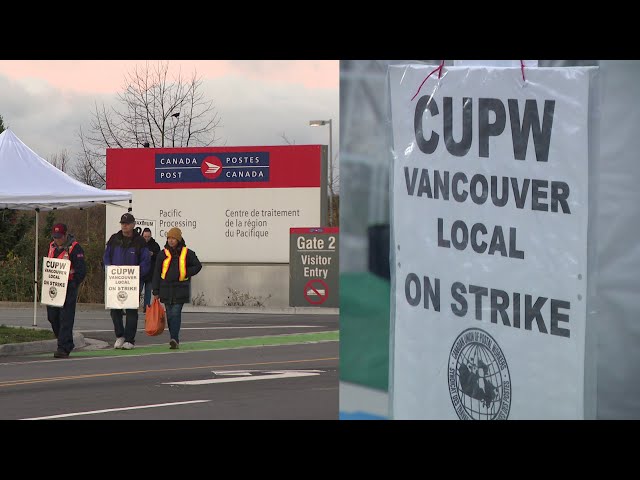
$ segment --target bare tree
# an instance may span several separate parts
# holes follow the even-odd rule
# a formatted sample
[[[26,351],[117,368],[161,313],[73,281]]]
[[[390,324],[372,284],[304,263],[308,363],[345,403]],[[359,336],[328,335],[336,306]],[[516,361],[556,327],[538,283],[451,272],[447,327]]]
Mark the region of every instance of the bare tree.
[[[87,155],[79,156],[72,169],[71,175],[78,180],[86,184],[100,189],[104,188],[106,184],[104,176],[100,175],[94,167],[95,161],[93,165]]]
[[[286,136],[284,132],[281,135],[281,137],[286,144],[289,145],[295,145],[295,141],[290,141]]]
[[[49,163],[60,170],[66,173],[66,169],[67,170],[70,163],[70,155],[66,149],[62,149],[59,153],[54,154],[50,159],[48,159]]]
[[[55,154],[48,160],[50,164],[62,171],[70,175],[76,179],[88,185],[98,188],[103,188],[105,185],[104,178],[97,174],[92,165],[87,159],[87,156],[80,156],[77,161],[72,163],[69,153],[66,149],[62,149],[60,152]]]
[[[118,95],[118,106],[109,108],[96,103],[87,132],[80,129],[78,133],[82,149],[78,163],[82,178],[87,177],[89,169],[93,171],[92,184],[106,185],[105,171],[106,148],[167,147],[209,146],[219,141],[216,135],[216,130],[220,125],[221,120],[213,105],[213,101],[206,100],[201,90],[202,81],[195,72],[187,79],[180,73],[169,79],[169,63],[158,62],[155,66],[134,67],[133,72],[126,74],[124,91]]]

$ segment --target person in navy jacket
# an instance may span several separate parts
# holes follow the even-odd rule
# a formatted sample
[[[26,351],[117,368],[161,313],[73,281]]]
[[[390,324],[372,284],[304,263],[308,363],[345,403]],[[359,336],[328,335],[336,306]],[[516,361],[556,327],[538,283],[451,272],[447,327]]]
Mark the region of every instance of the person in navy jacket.
[[[150,253],[146,246],[145,240],[135,228],[135,217],[130,213],[124,213],[120,219],[121,230],[111,236],[106,245],[103,260],[105,267],[111,265],[140,265],[140,283],[150,270]],[[138,321],[138,308],[124,309],[127,324],[123,325],[123,309],[111,309],[110,313],[114,326],[114,331],[116,338],[114,349],[121,349],[130,350],[134,348]]]

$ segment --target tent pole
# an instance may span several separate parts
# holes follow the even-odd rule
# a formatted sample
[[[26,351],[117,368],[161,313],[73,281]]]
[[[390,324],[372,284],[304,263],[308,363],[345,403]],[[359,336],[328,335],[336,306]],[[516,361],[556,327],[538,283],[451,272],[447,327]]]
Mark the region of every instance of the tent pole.
[[[37,324],[36,320],[37,308],[37,301],[38,283],[37,279],[38,263],[38,250],[39,214],[39,210],[40,209],[36,208],[35,234],[35,240],[34,263],[34,307],[33,326],[35,327]]]

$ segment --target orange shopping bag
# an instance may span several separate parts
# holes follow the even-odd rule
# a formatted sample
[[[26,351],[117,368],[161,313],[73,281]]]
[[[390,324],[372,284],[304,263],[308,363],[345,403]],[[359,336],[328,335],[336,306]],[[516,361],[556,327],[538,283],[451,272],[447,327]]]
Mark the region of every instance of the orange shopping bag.
[[[145,320],[145,333],[150,336],[155,336],[160,335],[164,331],[166,323],[166,312],[164,306],[160,303],[159,298],[154,298],[150,306],[146,307]]]

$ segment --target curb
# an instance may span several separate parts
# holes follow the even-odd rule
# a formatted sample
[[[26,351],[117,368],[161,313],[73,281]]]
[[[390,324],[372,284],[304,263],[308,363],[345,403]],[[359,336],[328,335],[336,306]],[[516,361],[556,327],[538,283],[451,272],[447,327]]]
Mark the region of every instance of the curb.
[[[57,342],[56,338],[51,340],[8,344],[0,345],[0,356],[4,356],[23,355],[55,352],[57,348]],[[73,332],[73,339],[75,346],[74,351],[82,348],[88,345],[83,334],[79,332]]]

